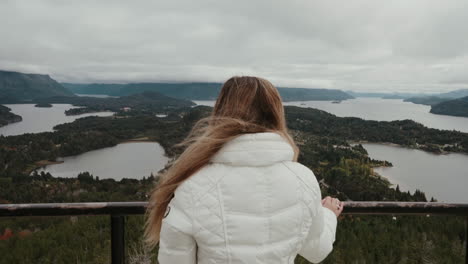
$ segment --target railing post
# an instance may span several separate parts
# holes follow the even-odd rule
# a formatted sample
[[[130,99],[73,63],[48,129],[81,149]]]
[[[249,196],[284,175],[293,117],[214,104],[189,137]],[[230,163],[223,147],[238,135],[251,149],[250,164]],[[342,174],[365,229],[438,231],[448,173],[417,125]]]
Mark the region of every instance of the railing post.
[[[125,226],[124,215],[111,215],[111,264],[124,264],[125,260],[125,243],[124,238]]]
[[[465,263],[468,264],[468,215],[465,219]]]

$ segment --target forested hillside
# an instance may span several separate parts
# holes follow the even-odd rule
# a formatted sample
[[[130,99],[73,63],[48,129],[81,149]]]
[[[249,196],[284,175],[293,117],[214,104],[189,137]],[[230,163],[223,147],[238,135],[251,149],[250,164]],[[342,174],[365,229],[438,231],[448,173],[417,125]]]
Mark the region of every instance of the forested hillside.
[[[36,99],[54,96],[75,96],[72,92],[62,86],[48,75],[36,74],[28,74],[16,72],[0,70],[0,103],[12,103],[32,101]]]
[[[316,135],[328,136],[338,138],[343,140],[391,143],[437,153],[441,153],[449,151],[456,152],[468,153],[468,134],[461,132],[428,128],[418,123],[411,120],[387,121],[379,121],[365,120],[353,117],[343,117],[341,118],[323,111],[311,108],[305,108],[290,106],[285,107],[288,121],[288,126],[293,129],[309,132]]]
[[[435,114],[448,115],[455,116],[468,117],[468,96],[462,98],[450,100],[439,103],[432,106],[430,112]]]
[[[156,111],[165,111],[184,107],[193,106],[196,104],[187,100],[169,97],[159,93],[146,91],[136,94],[114,98],[102,98],[77,96],[73,97],[65,96],[59,96],[40,99],[35,101],[41,104],[62,103],[71,104],[75,106],[80,106],[80,108],[74,108],[70,109],[65,112],[68,115],[76,115],[86,113],[104,111],[110,111],[117,112],[125,110],[126,111],[132,111],[133,115],[142,112],[150,113]]]
[[[22,120],[22,117],[11,112],[11,109],[5,106],[1,105],[0,106],[0,127],[3,126],[7,125],[11,123],[18,122]]]

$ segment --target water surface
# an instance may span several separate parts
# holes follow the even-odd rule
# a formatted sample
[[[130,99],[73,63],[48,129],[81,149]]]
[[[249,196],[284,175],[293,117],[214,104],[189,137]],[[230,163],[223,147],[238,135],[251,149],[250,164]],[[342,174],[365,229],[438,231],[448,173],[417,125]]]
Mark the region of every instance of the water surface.
[[[468,132],[468,118],[464,117],[458,117],[443,115],[429,114],[430,106],[415,104],[408,102],[404,102],[400,99],[363,98],[357,98],[343,101],[337,104],[330,101],[314,101],[292,102],[285,102],[284,105],[290,105],[302,107],[309,107],[319,109],[331,113],[340,117],[357,117],[368,120],[387,121],[410,119],[420,123],[428,127],[433,128],[449,130],[456,130],[464,132]],[[196,104],[214,106],[214,101],[194,101]]]
[[[413,191],[417,189],[425,192],[428,200],[433,197],[440,201],[449,202],[468,203],[468,155],[454,153],[443,155],[435,154],[423,151],[401,147],[370,143],[362,144],[368,152],[371,158],[382,160],[392,161],[393,167],[377,168],[374,170],[381,175],[389,179],[391,183],[399,185],[402,191]]]
[[[43,171],[51,173],[55,177],[64,177],[68,178],[75,177],[81,172],[87,171],[95,176],[99,176],[100,179],[106,179],[110,178],[118,180],[125,178],[129,178],[140,179],[144,177],[148,177],[152,172],[155,176],[159,170],[163,169],[168,161],[163,148],[157,142],[132,142],[119,144],[115,146],[91,151],[78,155],[57,159],[64,163],[49,165],[37,171]]]
[[[89,113],[80,115],[66,116],[64,111],[75,107],[70,104],[53,104],[52,107],[35,107],[34,104],[5,104],[5,106],[9,107],[13,113],[21,116],[23,120],[19,122],[0,127],[0,135],[8,136],[13,135],[18,135],[26,133],[36,133],[49,131],[53,131],[53,127],[59,124],[71,122],[79,118],[90,116],[112,116],[113,112],[105,112]]]

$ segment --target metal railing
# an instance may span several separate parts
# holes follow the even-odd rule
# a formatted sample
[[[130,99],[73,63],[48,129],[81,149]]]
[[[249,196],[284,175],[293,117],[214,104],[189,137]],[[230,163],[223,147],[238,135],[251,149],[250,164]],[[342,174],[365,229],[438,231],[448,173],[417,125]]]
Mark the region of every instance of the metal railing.
[[[125,239],[124,235],[125,221],[125,215],[140,215],[145,213],[148,202],[98,202],[96,203],[55,203],[33,204],[0,204],[0,217],[39,216],[57,216],[80,215],[110,215],[111,225],[111,256],[112,264],[123,264],[125,260]],[[468,204],[431,203],[425,202],[345,202],[345,206],[343,214],[380,215],[433,215],[464,216],[466,220],[465,235],[465,263],[468,263],[468,230]]]

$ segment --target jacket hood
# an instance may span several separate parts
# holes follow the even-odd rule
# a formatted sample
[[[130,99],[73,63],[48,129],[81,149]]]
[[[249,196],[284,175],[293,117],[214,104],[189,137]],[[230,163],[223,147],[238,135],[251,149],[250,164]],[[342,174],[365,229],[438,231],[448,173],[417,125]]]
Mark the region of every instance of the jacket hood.
[[[235,166],[267,166],[278,162],[287,161],[292,161],[294,157],[294,150],[287,140],[279,134],[271,132],[264,133],[243,134],[225,144],[221,149],[210,161],[214,163],[223,163]]]

